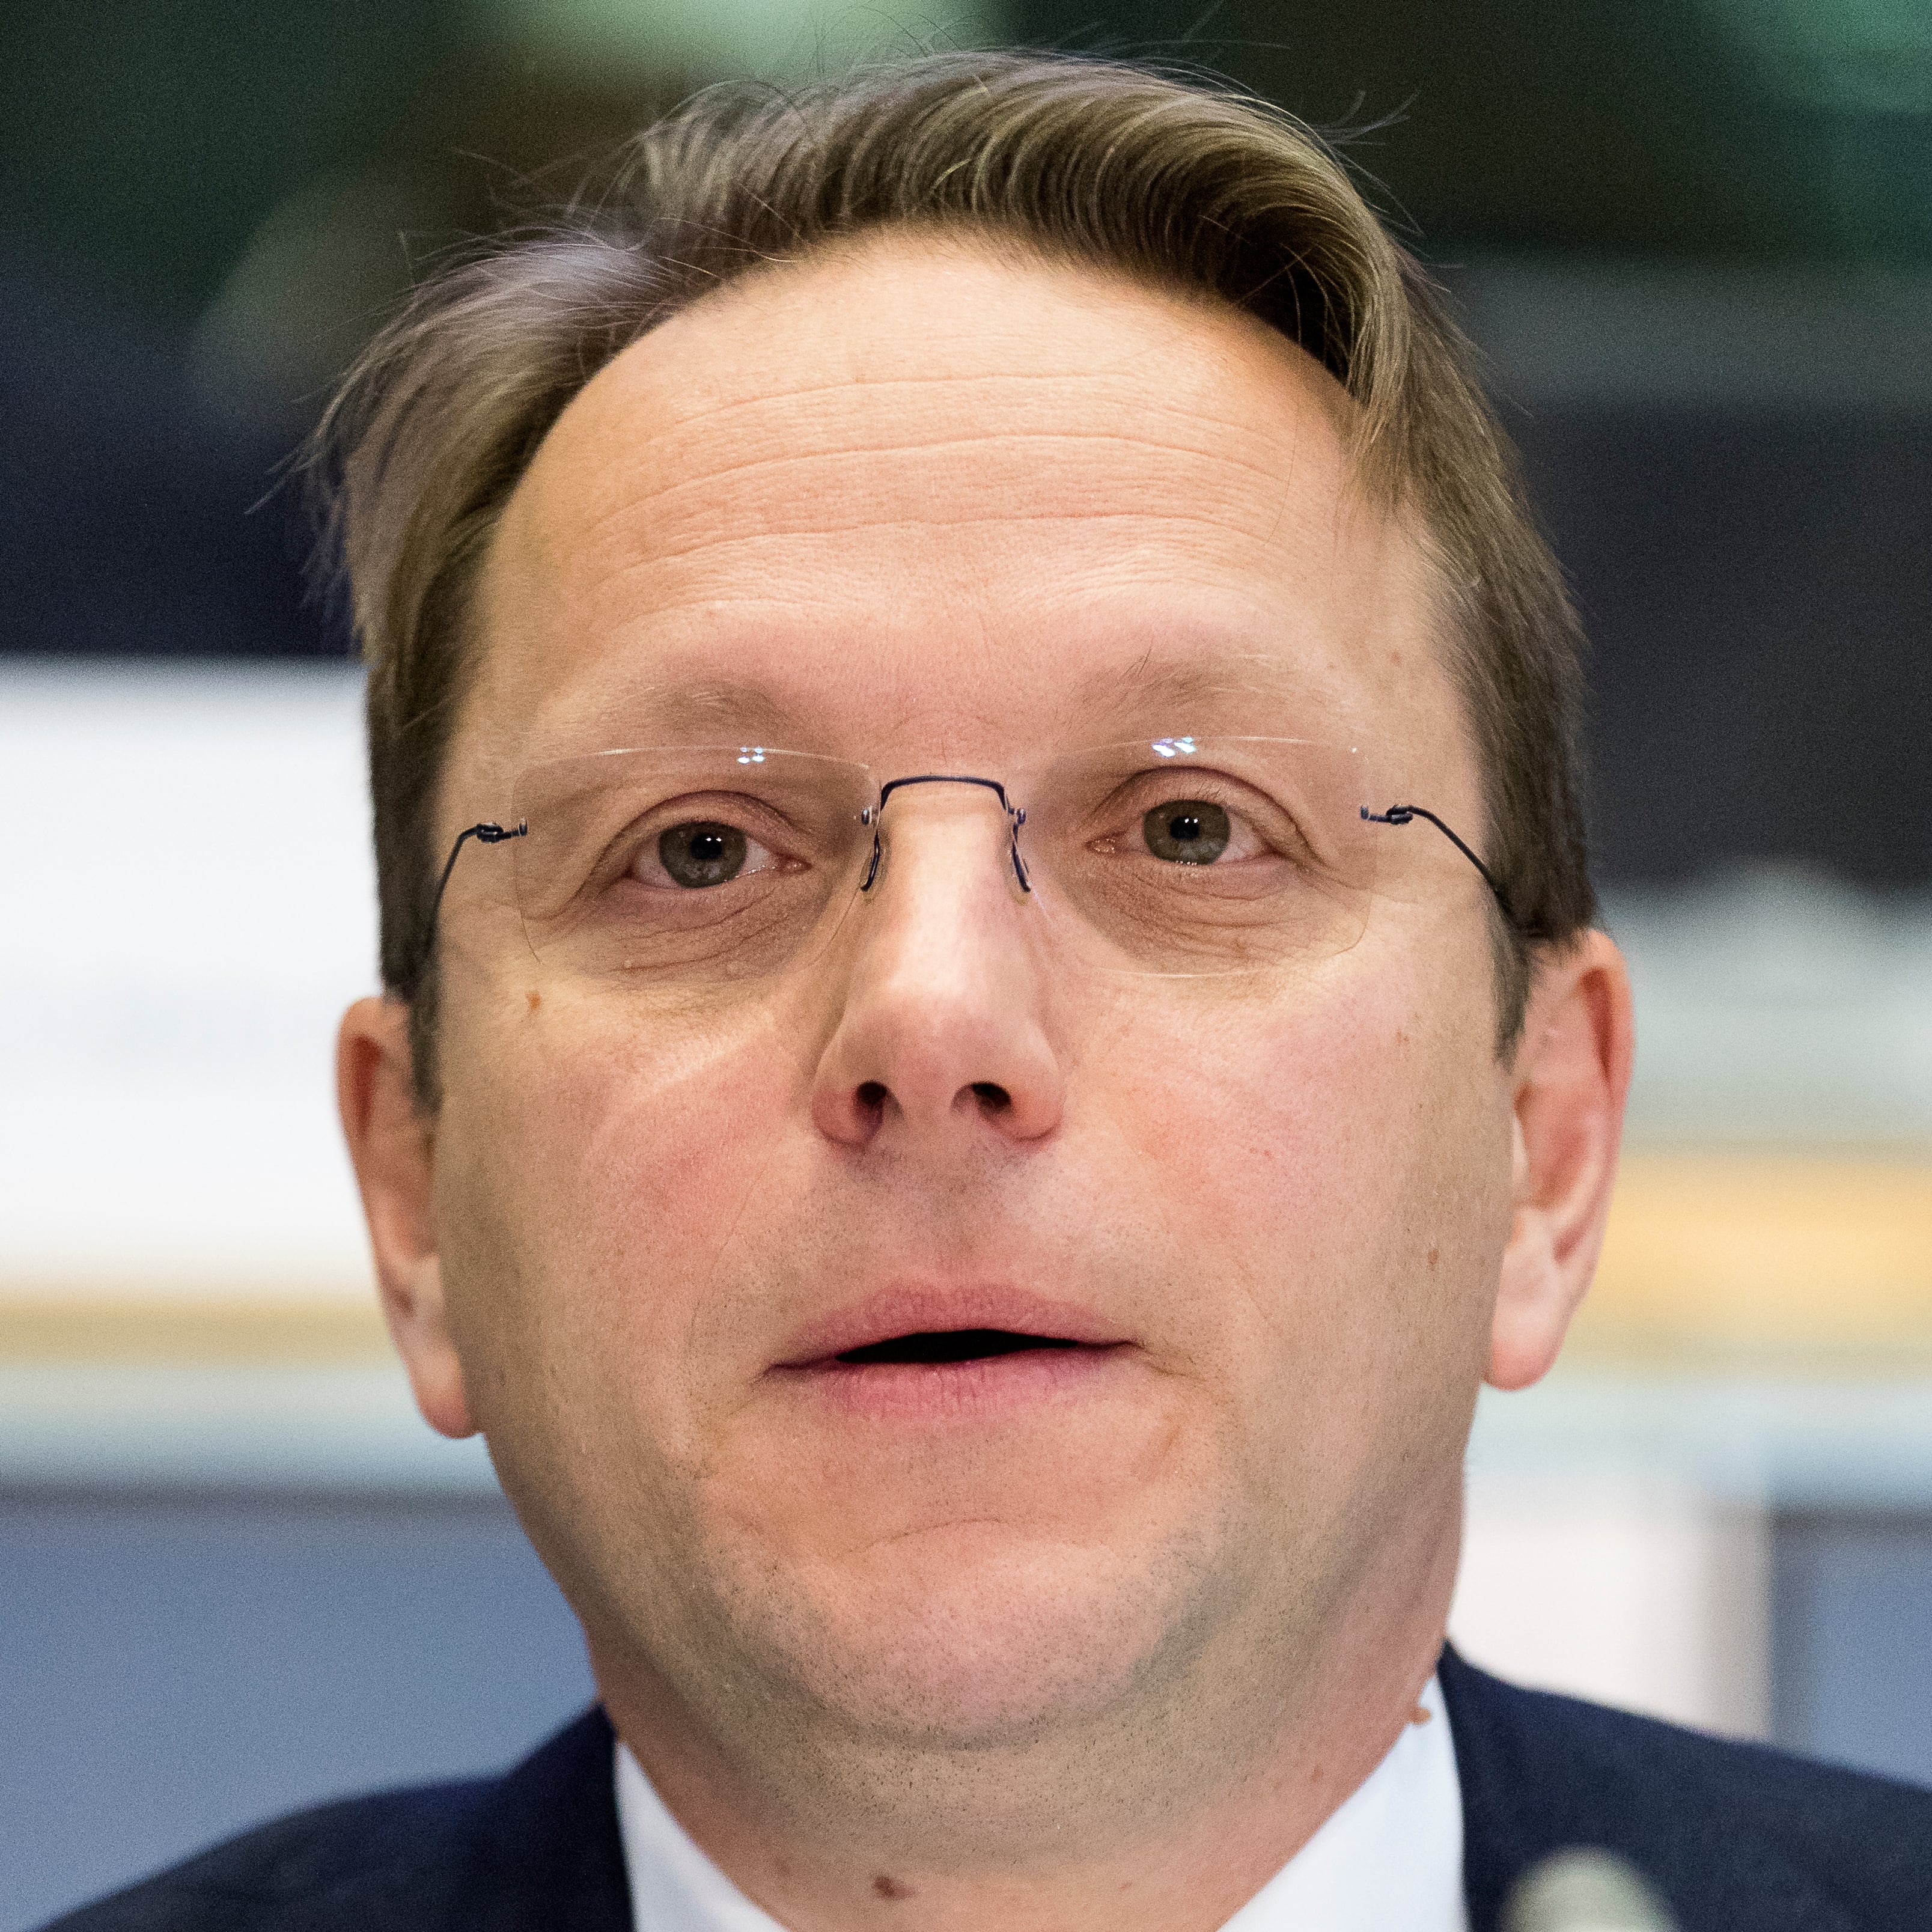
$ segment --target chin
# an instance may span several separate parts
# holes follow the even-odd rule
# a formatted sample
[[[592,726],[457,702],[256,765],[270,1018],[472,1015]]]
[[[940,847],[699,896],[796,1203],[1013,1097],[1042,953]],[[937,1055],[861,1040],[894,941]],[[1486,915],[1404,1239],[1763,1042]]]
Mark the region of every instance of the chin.
[[[1164,1681],[1183,1677],[1217,1620],[1202,1585],[1212,1571],[1202,1550],[1080,1544],[982,1520],[936,1525],[790,1574],[788,1588],[774,1592],[769,1570],[759,1594],[734,1618],[736,1637],[765,1676],[850,1732],[908,1747],[992,1748],[1023,1742],[1043,1727],[1078,1726],[1154,1694]]]

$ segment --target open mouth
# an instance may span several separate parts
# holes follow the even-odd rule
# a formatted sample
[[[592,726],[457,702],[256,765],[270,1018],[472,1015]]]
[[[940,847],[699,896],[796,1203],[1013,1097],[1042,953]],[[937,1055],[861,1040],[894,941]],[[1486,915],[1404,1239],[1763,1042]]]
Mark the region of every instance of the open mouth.
[[[797,1330],[767,1372],[871,1415],[957,1417],[994,1405],[1060,1399],[1137,1353],[1136,1340],[1090,1308],[995,1283],[959,1288],[890,1286]]]
[[[1088,1346],[1066,1337],[992,1328],[968,1328],[917,1332],[893,1336],[844,1352],[832,1358],[838,1364],[855,1367],[904,1364],[939,1366],[972,1362],[1034,1351],[1071,1350]]]

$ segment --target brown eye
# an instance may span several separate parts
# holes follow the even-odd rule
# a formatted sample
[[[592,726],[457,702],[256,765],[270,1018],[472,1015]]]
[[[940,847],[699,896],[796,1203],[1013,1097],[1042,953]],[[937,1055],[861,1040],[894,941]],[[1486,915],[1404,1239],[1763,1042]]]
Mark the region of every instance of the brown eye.
[[[1222,806],[1209,801],[1184,800],[1167,802],[1147,812],[1143,816],[1143,836],[1148,851],[1158,859],[1183,864],[1210,864],[1220,857],[1229,845],[1232,833],[1228,814]]]
[[[658,840],[658,856],[666,874],[679,886],[695,889],[718,886],[736,878],[745,867],[748,843],[745,832],[734,826],[712,821],[690,821],[667,827]]]

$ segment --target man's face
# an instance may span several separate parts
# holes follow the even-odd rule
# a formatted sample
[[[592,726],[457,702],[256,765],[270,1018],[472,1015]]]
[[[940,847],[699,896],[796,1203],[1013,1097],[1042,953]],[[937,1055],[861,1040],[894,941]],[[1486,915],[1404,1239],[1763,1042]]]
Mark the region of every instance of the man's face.
[[[1447,1578],[1460,1464],[1510,1215],[1510,1085],[1496,1060],[1490,956],[1480,882],[1426,827],[1388,830],[1360,936],[1289,972],[1221,975],[1106,974],[1014,887],[990,794],[938,785],[898,793],[886,810],[886,868],[808,963],[696,1000],[566,975],[531,951],[501,892],[515,849],[466,851],[446,902],[435,1230],[468,1407],[607,1670],[640,1671],[707,1722],[811,1714],[866,1736],[998,1742],[1212,1684],[1280,1687],[1364,1593]],[[1421,802],[1479,838],[1480,788],[1414,541],[1352,488],[1341,392],[1304,355],[1247,320],[1027,258],[902,237],[766,274],[692,309],[621,356],[568,409],[512,500],[485,570],[475,621],[484,653],[442,789],[444,830],[507,812],[529,764],[618,747],[754,742],[866,764],[880,778],[938,771],[1014,781],[1076,747],[1180,734],[1274,736],[1362,748],[1380,789],[1361,802]],[[952,1364],[838,1358],[895,1336],[1000,1330],[1073,1343]]]

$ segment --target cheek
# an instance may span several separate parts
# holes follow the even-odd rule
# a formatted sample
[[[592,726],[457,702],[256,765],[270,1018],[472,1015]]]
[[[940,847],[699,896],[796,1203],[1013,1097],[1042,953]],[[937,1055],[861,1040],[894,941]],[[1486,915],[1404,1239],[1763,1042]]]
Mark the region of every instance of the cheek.
[[[1395,974],[1338,970],[1328,982],[1302,988],[1292,1000],[1209,1003],[1180,1015],[1158,1048],[1119,1057],[1138,1070],[1116,1085],[1111,1111],[1138,1160],[1138,1184],[1158,1198],[1171,1236],[1206,1262],[1196,1277],[1222,1302],[1235,1372],[1253,1403],[1283,1410],[1318,1400],[1323,1414],[1378,1406],[1383,1387],[1441,1373],[1442,1352],[1468,1354],[1485,1316],[1507,1217],[1508,1130],[1496,1072],[1459,1016],[1433,1010],[1424,993]]]
[[[586,1001],[569,1012],[556,999],[529,1010],[520,998],[517,1014],[467,1065],[483,1070],[447,1102],[440,1144],[460,1136],[462,1202],[450,1225],[470,1232],[461,1286],[490,1306],[496,1353],[548,1364],[579,1382],[603,1370],[622,1376],[632,1394],[659,1409],[713,1284],[718,1257],[770,1178],[784,1121],[802,1076],[797,1047],[765,1010],[749,1006],[701,1028],[627,1009],[622,1000]]]
[[[1123,1070],[1108,1109],[1143,1162],[1143,1180],[1196,1240],[1266,1274],[1334,1244],[1374,1198],[1376,1145],[1385,1136],[1390,1038],[1396,1029],[1365,1001],[1207,1000],[1169,1016],[1156,1042],[1125,1045],[1111,1059]]]

